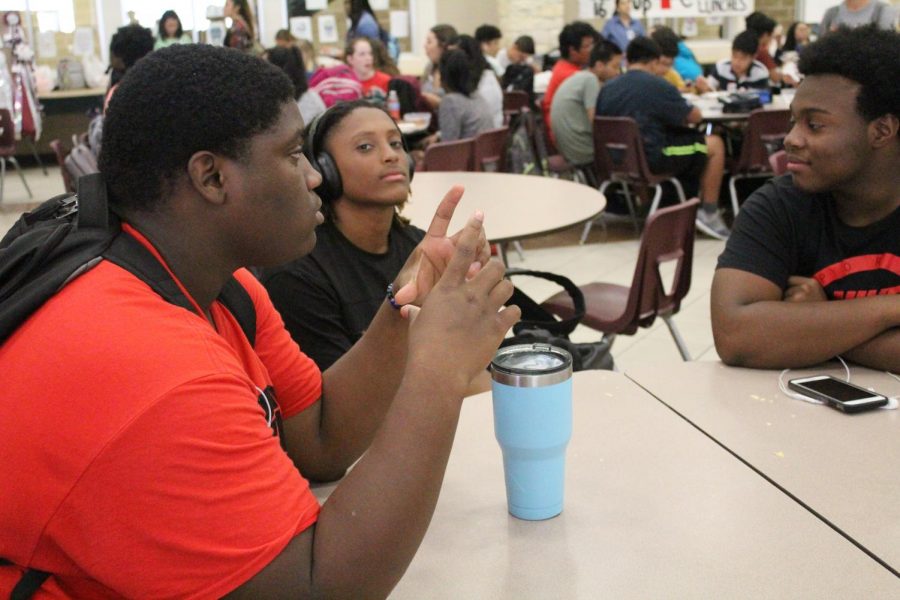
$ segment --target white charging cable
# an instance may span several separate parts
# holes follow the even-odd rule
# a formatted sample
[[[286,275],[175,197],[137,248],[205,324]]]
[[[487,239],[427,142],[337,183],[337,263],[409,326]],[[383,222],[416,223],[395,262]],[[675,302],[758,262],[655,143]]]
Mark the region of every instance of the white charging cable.
[[[824,404],[826,403],[818,399],[807,396],[790,389],[786,385],[784,377],[792,369],[785,369],[780,373],[778,382],[779,390],[787,396],[796,399],[815,404]],[[892,397],[887,397],[888,401],[885,405],[879,408],[883,410],[896,410],[900,405],[900,401],[896,395]],[[844,368],[846,377],[845,381],[849,384],[851,379],[849,366],[839,354],[836,358],[840,361]],[[900,377],[889,371],[885,371],[886,374],[900,381]],[[875,393],[873,389],[867,388],[871,392]]]

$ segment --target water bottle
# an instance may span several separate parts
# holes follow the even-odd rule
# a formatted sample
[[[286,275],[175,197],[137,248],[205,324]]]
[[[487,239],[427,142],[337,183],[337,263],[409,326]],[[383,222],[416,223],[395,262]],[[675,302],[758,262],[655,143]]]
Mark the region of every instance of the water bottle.
[[[400,104],[398,96],[396,90],[390,90],[387,100],[387,108],[388,112],[392,118],[396,121],[401,121]]]

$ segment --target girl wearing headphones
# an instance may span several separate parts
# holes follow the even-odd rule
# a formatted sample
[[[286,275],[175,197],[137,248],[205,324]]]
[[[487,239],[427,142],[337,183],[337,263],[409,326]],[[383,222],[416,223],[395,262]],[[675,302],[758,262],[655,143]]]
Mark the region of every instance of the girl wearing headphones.
[[[387,285],[393,281],[425,234],[400,218],[399,211],[408,198],[413,166],[396,125],[384,110],[360,100],[334,105],[306,128],[304,151],[313,166],[322,174],[323,182],[316,191],[320,195],[325,222],[316,229],[317,241],[312,253],[281,267],[265,270],[261,278],[293,338],[323,371],[344,354],[362,335],[384,301]]]

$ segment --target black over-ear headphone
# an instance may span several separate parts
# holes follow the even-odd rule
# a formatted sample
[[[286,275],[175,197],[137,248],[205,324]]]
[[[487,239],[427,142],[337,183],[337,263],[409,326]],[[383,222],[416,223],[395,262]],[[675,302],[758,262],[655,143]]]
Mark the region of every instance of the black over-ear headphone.
[[[309,128],[309,132],[304,151],[309,161],[315,170],[319,172],[322,177],[322,183],[315,190],[323,202],[334,202],[343,194],[343,185],[340,172],[335,161],[326,150],[317,148],[320,123],[339,105],[335,105],[313,119]],[[415,170],[415,160],[411,157],[406,140],[397,126],[400,133],[404,152],[408,164],[409,182],[412,182]]]

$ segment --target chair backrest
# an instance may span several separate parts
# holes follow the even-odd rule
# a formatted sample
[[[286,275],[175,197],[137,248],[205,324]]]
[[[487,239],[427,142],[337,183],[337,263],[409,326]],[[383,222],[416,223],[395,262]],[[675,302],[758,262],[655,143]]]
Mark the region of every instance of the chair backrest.
[[[775,152],[790,129],[790,110],[773,110],[755,109],[750,115],[741,148],[740,154],[732,172],[745,173],[756,171],[770,171],[769,156]]]
[[[0,132],[0,154],[9,155],[13,153],[16,145],[15,130],[15,126],[13,121],[11,112],[7,109],[0,109],[0,128],[2,128],[2,132]]]
[[[527,92],[523,90],[508,90],[503,92],[503,111],[517,112],[529,106],[529,96]]]
[[[626,311],[634,326],[649,327],[659,314],[675,314],[680,308],[680,303],[690,289],[695,231],[695,220],[700,201],[695,198],[689,201],[655,211],[647,219],[641,240],[640,248]],[[668,288],[662,268],[664,264],[677,260]],[[666,268],[667,273],[672,269]]]
[[[506,160],[509,142],[509,128],[505,126],[499,128],[488,130],[477,135],[474,139],[474,171],[506,172]]]
[[[774,174],[778,176],[785,174],[787,171],[787,154],[785,150],[780,150],[769,157],[769,163]]]
[[[598,116],[594,118],[593,128],[595,157],[594,164],[601,179],[611,179],[614,175],[636,181],[649,181],[652,177],[646,158],[642,137],[636,121],[629,117],[610,117]]]
[[[48,143],[55,155],[63,179],[64,187],[66,192],[74,193],[76,190],[76,185],[75,180],[69,172],[65,164],[65,160],[71,150],[64,148],[62,142],[58,139],[54,139]]]
[[[474,138],[467,138],[459,140],[447,142],[432,143],[425,151],[423,162],[424,171],[474,171]]]

